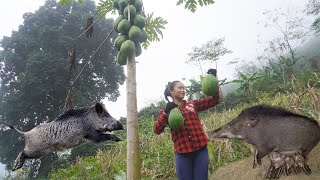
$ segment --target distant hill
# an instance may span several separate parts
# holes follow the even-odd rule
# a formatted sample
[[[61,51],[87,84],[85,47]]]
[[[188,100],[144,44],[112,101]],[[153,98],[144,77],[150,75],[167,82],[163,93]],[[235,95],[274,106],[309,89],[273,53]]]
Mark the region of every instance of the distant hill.
[[[240,84],[238,83],[231,83],[221,86],[221,90],[224,96],[228,94],[229,93],[236,91],[240,86]]]
[[[305,45],[300,48],[297,52],[299,55],[303,55],[304,57],[309,58],[313,56],[317,56],[320,55],[320,37],[315,37],[308,41]]]

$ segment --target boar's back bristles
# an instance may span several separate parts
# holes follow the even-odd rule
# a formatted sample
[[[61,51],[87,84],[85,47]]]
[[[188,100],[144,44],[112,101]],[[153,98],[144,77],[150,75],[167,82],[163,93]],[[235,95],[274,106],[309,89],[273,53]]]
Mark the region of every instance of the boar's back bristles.
[[[257,105],[245,109],[243,110],[242,111],[239,116],[243,115],[258,116],[291,116],[304,118],[309,120],[314,123],[318,125],[318,123],[316,120],[306,116],[295,113],[292,112],[281,107],[272,106],[268,105]]]

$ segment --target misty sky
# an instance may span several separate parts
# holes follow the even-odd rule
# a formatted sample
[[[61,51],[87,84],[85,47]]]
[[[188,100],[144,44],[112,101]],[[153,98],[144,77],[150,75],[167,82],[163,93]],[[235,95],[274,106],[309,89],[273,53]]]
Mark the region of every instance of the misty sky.
[[[188,55],[194,46],[199,46],[213,39],[225,38],[225,46],[234,52],[232,54],[222,57],[218,62],[218,78],[232,80],[235,72],[236,65],[227,65],[232,61],[236,59],[245,60],[253,60],[264,47],[256,43],[261,38],[271,39],[274,32],[266,30],[261,23],[256,23],[263,19],[262,12],[279,8],[293,10],[303,8],[307,0],[224,0],[216,0],[216,3],[210,6],[200,8],[194,13],[185,10],[183,6],[176,6],[176,0],[163,0],[159,1],[149,0],[143,0],[144,8],[147,13],[154,12],[154,16],[161,16],[169,22],[163,31],[164,37],[160,42],[153,43],[147,50],[143,50],[142,55],[137,58],[137,88],[138,110],[150,103],[160,100],[163,96],[164,88],[168,81],[187,79],[183,82],[187,85],[189,79],[194,78],[198,80],[201,72],[198,66],[184,63],[188,59]],[[2,2],[0,9],[0,16],[1,20],[0,39],[5,35],[10,36],[12,30],[17,30],[19,25],[23,23],[22,15],[26,12],[34,12],[37,8],[45,2],[42,0],[9,0]],[[105,101],[107,108],[112,115],[117,118],[121,117],[126,117],[126,106],[125,83],[120,89],[121,97],[115,102],[109,102]],[[209,68],[215,68],[214,64],[202,68],[205,73]]]

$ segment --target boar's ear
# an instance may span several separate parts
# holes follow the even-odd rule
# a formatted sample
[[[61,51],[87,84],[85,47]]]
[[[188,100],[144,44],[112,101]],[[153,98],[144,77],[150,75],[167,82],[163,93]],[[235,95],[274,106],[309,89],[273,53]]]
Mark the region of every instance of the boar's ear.
[[[104,111],[104,110],[103,106],[99,103],[96,103],[95,105],[95,109],[97,113],[97,114],[101,115]]]

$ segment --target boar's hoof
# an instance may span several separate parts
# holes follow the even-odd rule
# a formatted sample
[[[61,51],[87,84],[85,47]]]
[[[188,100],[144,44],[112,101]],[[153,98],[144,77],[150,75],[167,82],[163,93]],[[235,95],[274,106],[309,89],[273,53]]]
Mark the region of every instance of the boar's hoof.
[[[306,164],[304,164],[303,170],[306,175],[310,175],[311,174],[311,170],[309,166]]]
[[[21,168],[23,166],[26,156],[23,151],[21,152],[20,152],[17,158],[16,157],[14,168],[11,170],[14,171]]]
[[[17,165],[15,165],[15,167],[11,170],[14,171],[21,168],[23,165],[21,164]]]

